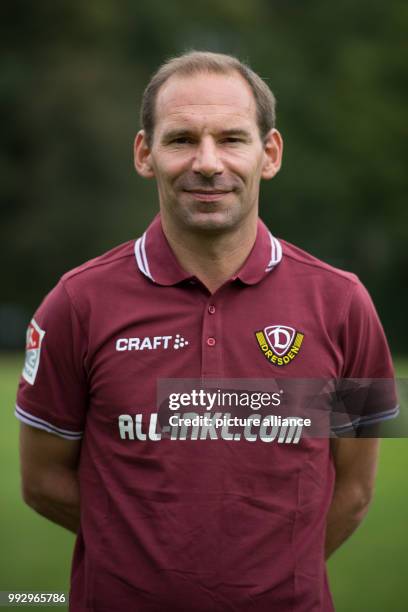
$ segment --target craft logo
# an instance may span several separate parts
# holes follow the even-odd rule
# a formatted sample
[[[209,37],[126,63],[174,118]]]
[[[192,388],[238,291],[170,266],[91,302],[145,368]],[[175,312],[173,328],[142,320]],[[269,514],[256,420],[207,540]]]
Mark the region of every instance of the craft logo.
[[[40,328],[33,318],[27,329],[26,342],[26,356],[22,374],[24,379],[30,384],[33,385],[36,377],[40,361],[41,343],[46,332]]]
[[[184,338],[181,334],[176,334],[175,336],[169,335],[147,337],[119,338],[116,342],[116,351],[122,352],[123,351],[138,351],[164,349],[165,350],[172,349],[179,350],[189,345],[189,341]]]
[[[273,325],[265,328],[261,331],[255,333],[258,344],[266,359],[276,366],[283,366],[288,364],[298,355],[305,335],[297,331],[294,328],[282,325]]]

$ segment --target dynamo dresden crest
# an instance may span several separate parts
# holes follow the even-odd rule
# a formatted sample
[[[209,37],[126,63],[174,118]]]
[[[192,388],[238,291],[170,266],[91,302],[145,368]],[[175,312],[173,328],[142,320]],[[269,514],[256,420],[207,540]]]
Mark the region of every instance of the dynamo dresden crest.
[[[266,359],[276,366],[283,366],[288,364],[298,355],[305,335],[297,331],[294,328],[282,325],[273,325],[265,328],[261,331],[255,333],[257,342]]]

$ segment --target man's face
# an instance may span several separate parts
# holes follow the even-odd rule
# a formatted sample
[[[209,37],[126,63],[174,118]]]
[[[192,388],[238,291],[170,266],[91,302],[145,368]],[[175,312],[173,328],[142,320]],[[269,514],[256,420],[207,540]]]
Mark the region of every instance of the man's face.
[[[182,229],[223,231],[233,229],[248,221],[256,219],[258,212],[259,187],[261,178],[271,178],[270,160],[270,147],[276,134],[271,134],[268,145],[262,142],[257,124],[255,99],[248,84],[237,72],[226,75],[202,73],[189,77],[172,76],[159,90],[156,106],[156,120],[153,141],[149,149],[142,131],[136,139],[136,158],[143,148],[144,176],[154,176],[157,182],[162,216]],[[272,175],[279,170],[277,166]]]

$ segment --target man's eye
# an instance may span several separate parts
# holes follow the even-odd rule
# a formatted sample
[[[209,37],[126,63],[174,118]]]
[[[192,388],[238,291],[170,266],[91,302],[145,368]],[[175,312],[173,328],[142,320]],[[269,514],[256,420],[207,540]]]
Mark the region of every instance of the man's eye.
[[[181,137],[173,138],[170,142],[170,144],[190,144],[192,141],[192,139],[184,136],[185,137]]]
[[[244,142],[243,138],[237,137],[228,137],[224,139],[223,140],[222,142],[229,144],[243,143]]]

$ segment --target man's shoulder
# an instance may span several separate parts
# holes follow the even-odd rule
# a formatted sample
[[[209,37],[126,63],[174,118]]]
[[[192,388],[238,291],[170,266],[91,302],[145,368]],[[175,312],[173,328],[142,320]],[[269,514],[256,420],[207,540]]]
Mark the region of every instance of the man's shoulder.
[[[291,243],[283,239],[279,239],[283,249],[284,258],[293,269],[301,271],[306,276],[320,277],[326,282],[330,282],[349,285],[359,285],[360,282],[356,274],[345,270],[328,263],[318,258],[310,253]]]
[[[94,258],[91,259],[65,273],[61,278],[61,282],[65,285],[72,285],[92,282],[93,279],[106,278],[108,274],[115,272],[123,266],[126,261],[133,263],[134,259],[134,240],[130,240],[115,247]]]

